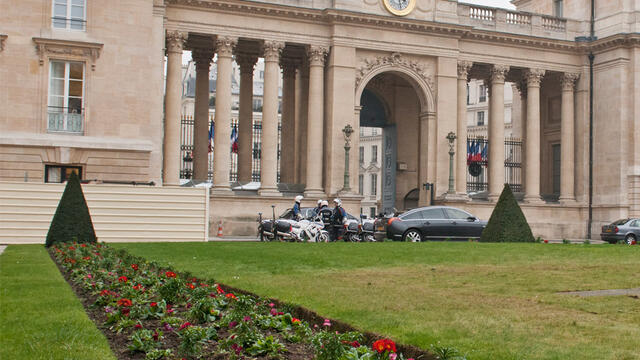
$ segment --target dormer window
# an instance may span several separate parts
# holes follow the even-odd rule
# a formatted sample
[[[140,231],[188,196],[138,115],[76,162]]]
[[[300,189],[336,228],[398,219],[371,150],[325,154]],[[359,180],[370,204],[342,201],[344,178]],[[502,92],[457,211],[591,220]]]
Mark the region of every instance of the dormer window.
[[[60,29],[86,31],[86,0],[52,0],[53,4],[52,8],[52,24],[53,28]]]

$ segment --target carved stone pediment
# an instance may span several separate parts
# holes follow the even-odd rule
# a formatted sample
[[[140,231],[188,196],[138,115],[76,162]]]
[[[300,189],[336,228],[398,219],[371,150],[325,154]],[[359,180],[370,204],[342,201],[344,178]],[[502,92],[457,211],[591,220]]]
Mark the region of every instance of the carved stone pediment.
[[[379,56],[373,59],[365,59],[363,64],[357,69],[356,76],[356,88],[360,85],[361,81],[369,74],[376,71],[378,68],[391,66],[392,67],[401,67],[416,75],[426,82],[432,91],[435,91],[435,88],[433,79],[427,72],[424,65],[416,61],[407,58],[399,53],[393,53],[388,56]]]
[[[4,44],[7,37],[8,36],[4,34],[0,34],[0,53],[4,48]]]
[[[46,58],[54,56],[60,56],[64,58],[68,58],[74,60],[79,60],[86,61],[91,65],[91,69],[95,70],[96,63],[104,44],[98,43],[53,39],[33,37],[33,40],[36,45],[36,51],[39,56],[39,61],[40,65],[44,65]]]

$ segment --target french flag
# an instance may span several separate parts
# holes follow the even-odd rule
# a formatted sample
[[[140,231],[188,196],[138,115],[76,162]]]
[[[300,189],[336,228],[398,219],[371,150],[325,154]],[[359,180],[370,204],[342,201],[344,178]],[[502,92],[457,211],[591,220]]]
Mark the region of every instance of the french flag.
[[[214,145],[214,124],[212,121],[210,124],[210,128],[208,134],[208,151],[209,153],[213,151]]]
[[[473,140],[467,143],[467,166],[469,166],[473,160],[475,145],[475,140]]]
[[[238,136],[237,125],[234,125],[232,129],[230,140],[231,140],[231,148],[232,152],[237,154],[238,152]]]

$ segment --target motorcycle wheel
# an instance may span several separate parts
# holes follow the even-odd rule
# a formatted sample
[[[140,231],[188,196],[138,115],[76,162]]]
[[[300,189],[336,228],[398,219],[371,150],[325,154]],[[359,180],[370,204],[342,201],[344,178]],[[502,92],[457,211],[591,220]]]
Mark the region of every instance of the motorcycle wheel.
[[[323,232],[319,234],[319,237],[318,242],[329,242],[330,240],[330,238],[328,234],[329,233]]]

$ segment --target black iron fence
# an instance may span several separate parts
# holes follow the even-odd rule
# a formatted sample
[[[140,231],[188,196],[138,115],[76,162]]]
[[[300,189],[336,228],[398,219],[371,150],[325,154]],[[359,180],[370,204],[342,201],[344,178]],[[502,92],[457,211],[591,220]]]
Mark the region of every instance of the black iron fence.
[[[181,139],[180,152],[181,159],[180,179],[191,179],[193,172],[193,141],[194,135],[193,131],[194,121],[193,116],[183,115],[181,119]],[[253,123],[252,142],[252,176],[251,181],[260,182],[261,150],[262,125],[260,120],[254,119]],[[234,182],[238,180],[238,152],[230,151],[230,181]],[[211,182],[213,178],[214,146],[208,154],[208,178]],[[278,130],[278,152],[277,156],[278,162],[278,169],[280,164],[280,141],[281,131],[279,123]],[[231,131],[237,133],[238,129],[238,118],[233,118],[231,122]],[[214,120],[214,116],[210,114],[208,129],[210,129]],[[280,177],[280,171],[278,171],[278,182]],[[244,145],[238,143],[237,147]],[[231,143],[233,148],[233,139]]]
[[[488,168],[489,140],[482,137],[468,137],[467,142],[467,192],[472,193],[486,191],[488,190]],[[505,159],[504,163],[505,169],[505,183],[509,184],[514,192],[520,192],[523,190],[522,185],[522,140],[515,138],[506,138],[504,143],[505,149]]]

